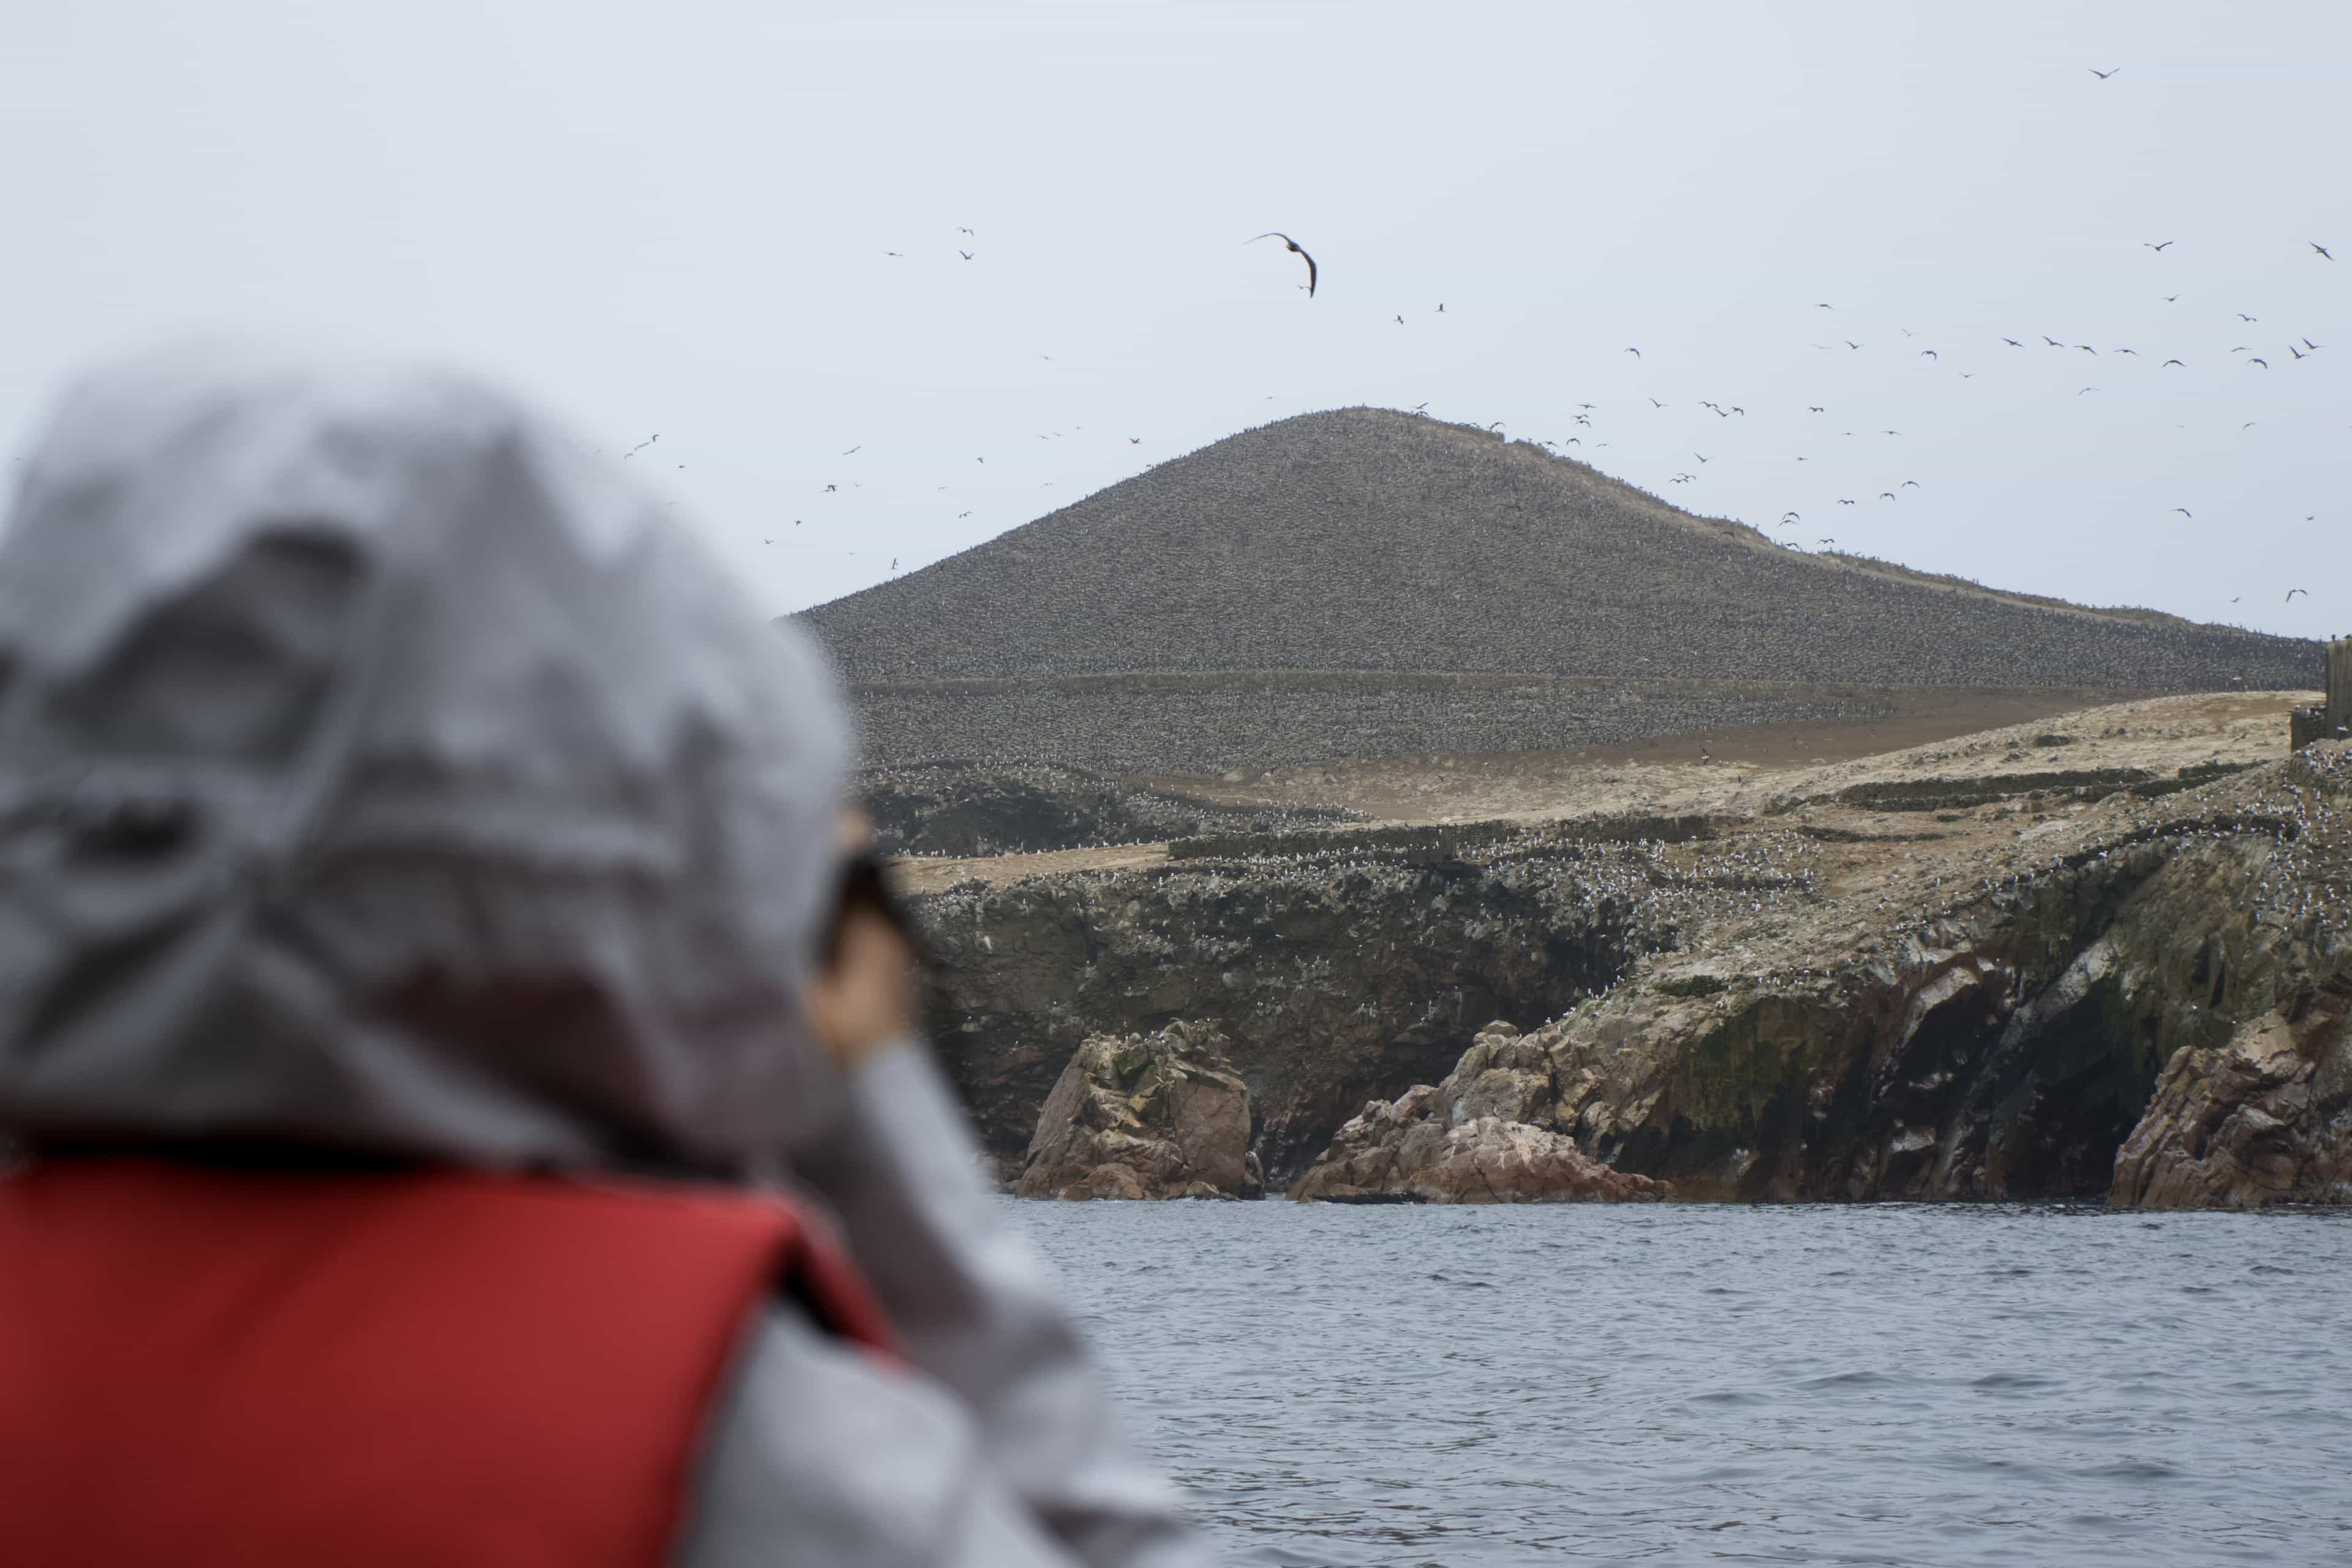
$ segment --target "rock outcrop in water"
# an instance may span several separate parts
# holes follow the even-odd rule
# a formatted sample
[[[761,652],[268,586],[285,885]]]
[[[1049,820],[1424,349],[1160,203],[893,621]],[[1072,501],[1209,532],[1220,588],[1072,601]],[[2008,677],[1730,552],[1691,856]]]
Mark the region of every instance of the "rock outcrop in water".
[[[1443,1086],[1419,1085],[1393,1101],[1375,1100],[1342,1127],[1332,1143],[1288,1192],[1293,1200],[1338,1202],[1413,1201],[1439,1204],[1593,1200],[1627,1201],[1671,1196],[1665,1184],[1611,1168],[1583,1152],[1570,1137],[1530,1123],[1550,1096],[1548,1062],[1512,1024],[1489,1024]]]
[[[1261,1196],[1263,1186],[1251,1149],[1252,1118],[1248,1091],[1224,1056],[1225,1040],[1214,1027],[1177,1024],[1148,1036],[1098,1037],[1083,1041],[1045,1100],[1014,1194],[1029,1198],[1235,1198]]]
[[[2340,746],[2149,803],[2125,792],[2036,826],[2011,848],[1944,863],[1906,885],[1890,877],[1870,910],[1830,900],[1803,919],[1720,926],[1683,951],[1645,959],[1623,983],[1522,1039],[1481,1039],[1439,1090],[1415,1091],[1335,1143],[1322,1162],[1353,1194],[1414,1195],[1419,1166],[1402,1154],[1417,1132],[1389,1133],[1408,1105],[1443,1112],[1450,1132],[1494,1118],[1480,1139],[1557,1137],[1616,1170],[1669,1180],[1680,1197],[1762,1200],[2109,1196],[2120,1205],[2238,1205],[2285,1200],[2352,1202],[2352,836]],[[1371,1148],[1384,1140],[1399,1155],[1381,1176]],[[1588,1179],[1562,1167],[1566,1191]]]

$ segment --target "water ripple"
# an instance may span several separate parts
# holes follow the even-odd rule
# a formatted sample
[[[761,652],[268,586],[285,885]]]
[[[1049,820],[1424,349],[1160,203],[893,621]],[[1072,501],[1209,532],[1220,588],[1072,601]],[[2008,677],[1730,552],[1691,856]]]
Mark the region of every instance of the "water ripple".
[[[2330,1214],[2113,1215],[2077,1206],[1345,1208],[1258,1205],[1013,1204],[1012,1215],[1055,1261],[1139,1439],[1177,1476],[1226,1563],[1301,1568],[1467,1568],[1576,1560],[1654,1563],[2188,1564],[2352,1562],[2352,1405],[2332,1395],[2352,1378],[2352,1223]]]

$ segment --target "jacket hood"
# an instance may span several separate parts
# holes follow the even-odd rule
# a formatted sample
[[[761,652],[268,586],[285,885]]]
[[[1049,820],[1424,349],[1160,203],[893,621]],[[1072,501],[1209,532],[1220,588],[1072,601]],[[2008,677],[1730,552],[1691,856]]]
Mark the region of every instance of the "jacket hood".
[[[665,1165],[733,1175],[761,1167],[814,1127],[833,1079],[797,1005],[830,885],[847,735],[828,671],[803,633],[767,623],[648,494],[499,393],[451,375],[204,349],[149,356],[73,386],[34,453],[0,552],[0,1131],[40,1140],[262,1140],[501,1164]]]

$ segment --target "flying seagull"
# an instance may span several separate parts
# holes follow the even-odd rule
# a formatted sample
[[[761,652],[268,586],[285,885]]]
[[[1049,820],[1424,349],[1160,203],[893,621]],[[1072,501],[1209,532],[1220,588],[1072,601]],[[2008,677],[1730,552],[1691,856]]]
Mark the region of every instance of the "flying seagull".
[[[1244,243],[1255,243],[1257,238],[1276,237],[1283,240],[1288,251],[1300,255],[1308,268],[1309,279],[1307,289],[1310,298],[1314,295],[1318,275],[1316,261],[1305,249],[1288,236],[1278,231],[1268,231]]]
[[[2187,508],[2175,508],[2174,510],[2186,518],[2191,518],[2193,521],[2193,514]]]
[[[2046,334],[2042,334],[2043,341],[2051,346],[2065,347],[2065,345]]]
[[[1880,493],[1880,499],[1884,499],[1892,500],[1897,499],[1893,491]]]
[[[1663,408],[1668,405],[1653,397],[1649,399],[1653,404],[1654,407]]]
[[[862,449],[862,444],[845,450],[842,455],[853,455],[857,451]]]
[[[2307,590],[2296,588],[2289,590],[2284,602],[2291,603],[2293,598],[2299,594],[2308,597]]]
[[[1922,488],[1916,479],[1906,479],[1897,488]]]
[[[2266,360],[2259,357],[2252,357],[2247,362],[2251,364],[2260,365],[2265,369],[2271,368]]]
[[[2144,247],[2158,253],[2173,245],[2176,241],[2168,241],[2160,243],[2143,242]]]
[[[2002,341],[2010,346],[2022,347],[2023,346],[2019,341],[2011,339],[2004,337]]]
[[[1927,357],[1940,360],[1937,351],[1929,350],[1920,352],[1920,357]]]
[[[1628,347],[1622,352],[1623,352],[1633,354],[1638,358],[1642,357],[1641,353],[1637,347]]]
[[[2105,71],[2099,70],[2095,68],[2086,68],[2096,77],[2103,80],[2110,78],[2119,72],[2120,68],[2113,68]]]
[[[2320,254],[2323,258],[2333,260],[2332,253],[2316,242],[2308,242],[2313,249]]]
[[[1141,437],[1129,437],[1130,444],[1139,444]]]
[[[962,250],[959,248],[959,255],[964,260],[969,261],[974,258],[973,253]]]
[[[2241,321],[2252,323],[2259,320],[2242,312],[2238,312],[2238,317]]]
[[[2160,368],[2175,366],[2186,368],[2185,363],[2177,358],[2173,358],[2164,362]]]

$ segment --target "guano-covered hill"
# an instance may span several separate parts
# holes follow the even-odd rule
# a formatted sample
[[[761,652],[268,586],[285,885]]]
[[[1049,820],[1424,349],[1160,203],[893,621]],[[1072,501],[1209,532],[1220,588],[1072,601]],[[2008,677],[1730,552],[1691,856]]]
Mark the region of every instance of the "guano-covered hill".
[[[2317,664],[2315,645],[2136,612],[2095,611],[1854,560],[1789,552],[1741,524],[1696,518],[1583,465],[1475,429],[1387,411],[1356,408],[1303,416],[1242,433],[1129,479],[968,552],[805,613],[858,699],[869,761],[1013,754],[1112,768],[1193,771],[1426,749],[1520,750],[1870,712],[1871,689],[1938,687],[2123,691],[2308,686]]]

